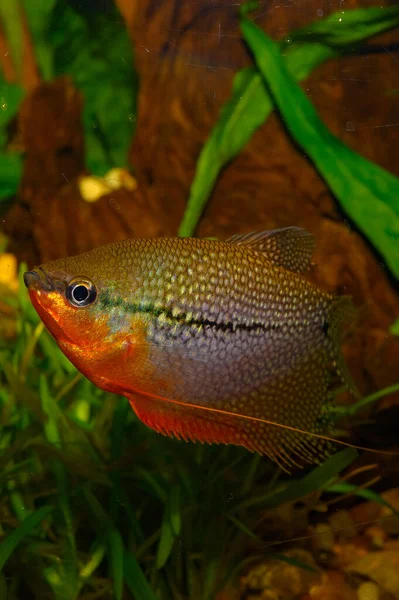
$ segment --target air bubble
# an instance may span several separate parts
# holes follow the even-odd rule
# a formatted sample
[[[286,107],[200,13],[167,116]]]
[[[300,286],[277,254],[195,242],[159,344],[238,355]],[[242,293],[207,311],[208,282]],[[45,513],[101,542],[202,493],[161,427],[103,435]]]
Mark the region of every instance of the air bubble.
[[[292,42],[292,38],[289,36],[288,35],[285,39],[285,41],[287,44],[291,44]]]
[[[324,11],[322,9],[318,9],[317,12],[317,16],[322,17],[324,15]]]
[[[355,126],[353,122],[349,121],[347,121],[345,127],[346,131],[352,132],[355,131]]]
[[[130,113],[128,117],[129,121],[133,123],[136,122],[136,116],[132,113]]]
[[[8,107],[8,105],[6,99],[3,97],[1,97],[0,100],[0,106],[1,110],[6,111]]]

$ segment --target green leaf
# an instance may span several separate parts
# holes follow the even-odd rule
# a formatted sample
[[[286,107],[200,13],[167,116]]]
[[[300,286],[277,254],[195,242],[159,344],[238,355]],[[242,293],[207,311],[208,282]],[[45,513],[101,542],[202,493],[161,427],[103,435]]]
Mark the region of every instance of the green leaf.
[[[256,69],[250,68],[237,73],[234,80],[232,96],[222,109],[219,120],[212,131],[200,154],[187,206],[179,231],[180,236],[189,236],[193,234],[206,203],[222,168],[237,155],[250,139],[255,131],[263,124],[273,109],[273,104],[268,91]],[[362,41],[398,25],[399,21],[399,11],[397,7],[390,8],[372,8],[349,11],[334,14],[286,37],[279,47],[284,53],[284,62],[291,75],[298,81],[305,79],[318,66],[325,61],[343,54],[352,52],[355,45]]]
[[[326,18],[315,22],[310,25],[292,33],[289,37],[290,39],[288,43],[308,42],[311,35],[311,44],[319,42],[330,47],[340,49],[352,46],[370,37],[377,35],[383,31],[397,27],[399,23],[399,10],[397,5],[390,7],[370,7],[361,9],[338,11]]]
[[[161,569],[165,564],[169,557],[173,547],[175,539],[175,535],[173,530],[170,515],[169,505],[168,502],[165,506],[161,528],[161,536],[159,541],[157,553],[156,564],[157,569]]]
[[[346,448],[330,457],[323,463],[314,469],[298,481],[295,481],[289,484],[286,489],[272,496],[264,505],[268,508],[274,508],[285,502],[292,502],[302,498],[320,489],[329,482],[344,469],[354,462],[359,454],[354,448]]]
[[[20,86],[6,82],[2,77],[0,72],[0,202],[15,195],[19,187],[22,174],[22,170],[23,162],[21,156],[15,153],[7,152],[6,148],[7,144],[7,128],[12,119],[15,117],[19,109],[24,93],[23,89]]]
[[[133,555],[125,550],[124,559],[124,576],[126,584],[136,600],[158,600],[158,598],[153,591],[139,564]]]
[[[53,51],[47,39],[47,31],[50,23],[52,12],[57,0],[35,0],[33,3],[32,0],[22,0],[22,2],[25,12],[30,33],[34,43],[34,50],[35,56],[42,78],[47,81],[53,79]]]
[[[188,555],[186,555],[186,567],[188,590],[188,598],[192,599],[201,598],[202,581],[202,577],[198,567],[193,559]]]
[[[0,547],[0,572],[1,572],[5,564],[17,546],[40,524],[42,520],[46,518],[53,510],[53,508],[45,505],[33,513],[24,520],[19,527],[18,527],[1,542]]]
[[[294,502],[309,495],[314,492],[321,489],[335,477],[339,473],[353,462],[357,458],[358,454],[356,450],[352,448],[346,448],[330,457],[323,463],[299,480],[296,480],[284,485],[283,490],[279,487],[275,491],[258,498],[252,498],[245,502],[238,505],[237,510],[256,505],[262,505],[263,508],[272,509],[277,507],[286,502]]]
[[[108,537],[110,552],[110,559],[111,574],[113,582],[114,595],[117,600],[122,600],[123,590],[124,566],[124,550],[122,538],[120,532],[114,528],[109,531]]]
[[[399,319],[398,319],[391,325],[389,330],[392,335],[399,336]]]
[[[21,15],[19,2],[15,0],[3,0],[0,4],[0,24],[2,24],[7,42],[11,50],[11,56],[19,78],[21,78],[22,71],[23,45],[23,33]]]
[[[1,152],[0,150],[0,202],[13,196],[17,193],[20,183],[22,175],[23,163],[22,157],[16,154]]]
[[[240,530],[246,535],[252,539],[257,541],[261,541],[259,537],[254,533],[241,521],[237,518],[231,515],[229,518],[239,530]]]
[[[315,573],[319,573],[319,570],[316,568],[295,558],[283,554],[275,553],[267,553],[265,556],[268,558],[280,561],[304,570]]]
[[[352,494],[362,498],[370,501],[375,502],[387,508],[389,508],[396,517],[399,517],[399,512],[378,493],[370,489],[364,489],[349,483],[345,482],[339,482],[339,483],[331,485],[325,488],[325,491],[330,493],[345,494]]]
[[[57,0],[51,19],[49,39],[54,49],[54,70],[56,74],[69,74],[84,97],[83,123],[85,132],[87,169],[97,175],[102,176],[112,167],[129,167],[128,154],[135,127],[136,115],[136,101],[138,82],[133,63],[132,45],[122,18],[114,5],[108,13],[93,12],[87,15],[79,13],[63,0]]]
[[[25,91],[18,85],[6,82],[0,74],[0,135],[3,135],[8,124],[16,115],[19,109]]]
[[[169,508],[170,520],[173,531],[176,536],[180,535],[181,527],[181,487],[177,485],[172,488],[169,498]]]
[[[69,488],[67,474],[65,467],[58,459],[52,460],[52,465],[58,489],[58,504],[62,518],[64,530],[63,545],[65,558],[65,562],[61,569],[62,573],[55,570],[48,571],[55,588],[59,587],[58,579],[66,576],[71,590],[76,590],[78,587],[77,577],[78,571],[77,567],[76,544],[72,513],[69,498]],[[62,441],[58,425],[64,423],[64,416],[55,402],[53,397],[49,389],[47,380],[44,375],[40,375],[39,384],[40,395],[43,411],[47,414],[48,419],[44,426],[44,433],[49,443],[54,445],[57,449],[62,450]]]
[[[391,271],[399,278],[399,254],[398,250],[399,228],[399,206],[397,202],[399,191],[399,180],[381,168],[352,151],[329,131],[319,118],[311,102],[289,73],[277,45],[250,21],[244,20],[241,24],[244,37],[252,52],[261,73],[272,95],[289,133],[310,158],[346,212],[384,257]]]
[[[397,383],[377,391],[370,395],[366,397],[362,398],[353,404],[346,406],[335,407],[336,414],[343,416],[352,416],[364,407],[376,402],[383,397],[388,395],[393,394],[399,391],[399,383]]]
[[[168,560],[174,544],[175,538],[180,534],[181,528],[181,490],[179,485],[172,486],[172,488],[165,505],[161,529],[161,533],[157,553],[157,559],[156,564],[158,569],[162,568]]]

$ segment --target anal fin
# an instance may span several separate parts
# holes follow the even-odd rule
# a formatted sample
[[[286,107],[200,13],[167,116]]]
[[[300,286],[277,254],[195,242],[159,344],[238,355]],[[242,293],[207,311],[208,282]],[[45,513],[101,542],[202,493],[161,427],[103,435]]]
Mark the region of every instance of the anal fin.
[[[231,444],[245,447],[249,451],[258,453],[267,456],[276,462],[287,472],[297,463],[318,463],[330,454],[331,446],[327,441],[304,431],[276,422],[267,421],[260,418],[237,414],[222,410],[216,411],[205,407],[178,402],[143,394],[129,395],[129,401],[138,418],[145,424],[159,433],[187,441],[207,443]]]

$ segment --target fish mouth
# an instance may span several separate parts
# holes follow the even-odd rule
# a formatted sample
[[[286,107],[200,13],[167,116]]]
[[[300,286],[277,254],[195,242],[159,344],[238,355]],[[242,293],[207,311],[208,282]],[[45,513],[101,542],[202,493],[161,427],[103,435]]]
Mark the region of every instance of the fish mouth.
[[[26,272],[23,277],[25,285],[29,290],[33,290],[44,291],[48,292],[55,291],[55,287],[53,279],[40,267],[38,269]]]

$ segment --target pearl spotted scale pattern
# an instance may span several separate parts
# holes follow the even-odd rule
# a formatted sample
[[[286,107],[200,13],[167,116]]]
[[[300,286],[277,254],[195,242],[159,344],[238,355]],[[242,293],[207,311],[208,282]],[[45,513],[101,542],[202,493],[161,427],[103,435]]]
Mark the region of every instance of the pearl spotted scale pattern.
[[[226,242],[189,238],[132,239],[108,245],[79,256],[43,265],[43,269],[53,277],[67,280],[80,275],[92,280],[98,291],[97,302],[89,309],[97,320],[106,318],[111,344],[113,336],[142,334],[140,343],[146,346],[146,355],[135,364],[133,353],[117,386],[117,391],[127,396],[139,417],[148,425],[159,432],[189,440],[238,444],[271,457],[287,468],[298,458],[313,462],[328,453],[328,443],[310,434],[324,434],[328,425],[328,404],[331,366],[350,388],[354,390],[339,351],[340,321],[350,309],[349,299],[334,297],[311,284],[302,274],[309,266],[314,243],[312,236],[303,229],[293,228],[235,237]]]

